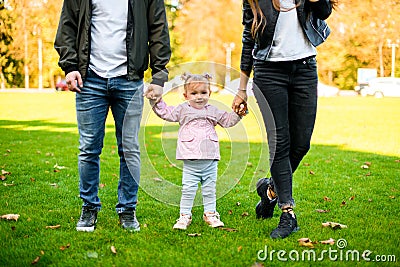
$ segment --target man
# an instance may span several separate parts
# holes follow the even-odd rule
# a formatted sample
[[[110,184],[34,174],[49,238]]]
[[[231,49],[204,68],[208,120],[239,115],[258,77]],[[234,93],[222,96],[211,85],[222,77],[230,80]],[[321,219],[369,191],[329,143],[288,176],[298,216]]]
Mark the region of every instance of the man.
[[[163,84],[168,78],[168,73],[165,67],[171,56],[168,28],[163,0],[144,0],[140,1],[128,0],[111,1],[107,0],[64,0],[55,41],[55,48],[60,56],[59,65],[66,74],[66,80],[69,90],[76,93],[76,107],[79,135],[79,149],[78,164],[80,179],[79,190],[83,203],[81,215],[76,227],[77,231],[94,231],[101,205],[98,195],[100,164],[99,158],[103,145],[105,123],[109,107],[114,117],[120,164],[120,173],[118,189],[118,201],[116,208],[122,227],[131,231],[140,231],[140,225],[136,218],[137,195],[140,177],[140,154],[138,138],[143,105],[143,74],[150,62],[152,73],[152,80],[149,86],[155,98],[161,97]]]

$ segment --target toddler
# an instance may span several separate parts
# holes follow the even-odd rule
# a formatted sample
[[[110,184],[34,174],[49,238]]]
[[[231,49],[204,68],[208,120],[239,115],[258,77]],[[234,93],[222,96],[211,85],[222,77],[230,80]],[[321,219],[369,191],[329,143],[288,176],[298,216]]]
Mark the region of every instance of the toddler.
[[[184,73],[181,78],[184,80],[184,96],[187,101],[175,107],[169,106],[161,99],[159,101],[152,99],[152,91],[146,91],[145,96],[149,99],[154,112],[161,118],[167,121],[174,122],[179,122],[180,127],[178,133],[176,159],[183,160],[182,189],[182,194],[180,204],[180,216],[172,229],[177,229],[186,230],[192,220],[192,208],[198,185],[200,182],[202,191],[204,210],[203,220],[212,227],[221,227],[225,224],[220,220],[220,216],[216,209],[216,185],[218,162],[220,160],[219,143],[215,128],[217,124],[225,128],[234,126],[240,121],[241,117],[234,112],[230,112],[222,111],[208,103],[211,92],[210,87],[211,76],[207,74],[201,75]]]

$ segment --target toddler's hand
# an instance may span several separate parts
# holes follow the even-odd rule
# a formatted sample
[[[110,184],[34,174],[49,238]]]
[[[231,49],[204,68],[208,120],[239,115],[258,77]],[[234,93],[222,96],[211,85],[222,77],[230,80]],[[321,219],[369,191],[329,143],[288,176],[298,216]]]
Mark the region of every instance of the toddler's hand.
[[[155,104],[159,102],[161,99],[163,91],[163,87],[154,84],[150,84],[147,89],[145,93],[143,94],[146,98],[150,100],[150,102]]]

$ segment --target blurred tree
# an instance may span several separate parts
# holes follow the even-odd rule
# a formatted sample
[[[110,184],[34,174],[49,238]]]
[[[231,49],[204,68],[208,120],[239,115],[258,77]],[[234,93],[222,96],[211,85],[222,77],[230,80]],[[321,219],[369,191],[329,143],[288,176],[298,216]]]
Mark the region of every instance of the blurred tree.
[[[1,1],[0,20],[0,85],[1,89],[8,87],[13,84],[17,84],[22,81],[22,77],[21,72],[17,71],[22,67],[22,58],[18,54],[14,46],[15,42],[14,41],[13,34],[15,31],[15,16],[13,16],[13,12],[4,6],[4,1]]]
[[[12,37],[14,41],[10,46],[10,50],[12,50],[19,64],[14,66],[14,75],[17,75],[18,79],[13,79],[13,83],[8,83],[8,87],[25,87],[24,79],[29,87],[36,88],[39,86],[39,62],[42,62],[43,87],[54,87],[55,82],[54,77],[58,75],[62,75],[62,71],[57,65],[58,56],[53,47],[54,39],[62,4],[62,0],[7,0],[8,4],[14,17],[20,19],[16,19],[13,24]],[[39,53],[40,43],[42,44],[42,49]]]
[[[176,28],[177,42],[180,46],[180,51],[186,62],[203,61],[207,61],[222,64],[226,64],[226,51],[224,45],[234,43],[235,47],[232,52],[232,66],[237,69],[239,68],[240,55],[241,51],[241,39],[242,27],[241,23],[242,13],[241,8],[242,0],[221,0],[217,1],[211,0],[190,0],[183,3],[178,17],[176,20]],[[218,80],[223,80],[224,73],[214,73]]]
[[[327,82],[334,83],[343,89],[352,89],[357,81],[357,68],[373,68],[377,69],[380,76],[390,76],[391,55],[390,50],[387,45],[387,39],[395,40],[399,39],[400,25],[400,1],[392,0],[386,1],[384,6],[376,0],[354,0],[350,2],[341,1],[338,10],[333,13],[328,22],[332,29],[332,33],[325,44],[321,45],[318,56],[319,62],[319,68],[321,79]]]
[[[327,41],[318,48],[318,63],[320,79],[324,82],[336,85],[343,89],[351,89],[355,85],[357,77],[357,68],[361,67],[374,68],[378,70],[379,75],[389,76],[391,68],[391,52],[386,39],[399,40],[400,24],[400,0],[387,0],[384,5],[376,0],[363,0],[343,1],[339,0],[340,5],[328,20],[332,32]],[[55,79],[64,75],[57,64],[58,56],[53,47],[54,39],[58,23],[63,0],[6,0],[6,5],[9,9],[0,10],[1,25],[0,56],[1,73],[6,87],[24,87],[24,62],[28,75],[29,87],[36,88],[39,83],[39,65],[40,60],[38,46],[42,43],[42,65],[43,87],[54,87]],[[185,62],[202,61],[207,61],[225,64],[227,56],[226,44],[234,43],[236,47],[232,51],[232,67],[238,70],[240,62],[242,25],[242,0],[165,0],[171,36],[172,55],[169,67],[173,67]],[[400,73],[399,60],[396,60],[396,71],[398,77]],[[218,79],[223,80],[224,72],[216,71]],[[171,78],[177,74],[182,74],[180,70],[175,73],[171,73]],[[232,79],[236,78],[237,72],[232,72]],[[396,53],[398,59],[400,54],[400,47]]]

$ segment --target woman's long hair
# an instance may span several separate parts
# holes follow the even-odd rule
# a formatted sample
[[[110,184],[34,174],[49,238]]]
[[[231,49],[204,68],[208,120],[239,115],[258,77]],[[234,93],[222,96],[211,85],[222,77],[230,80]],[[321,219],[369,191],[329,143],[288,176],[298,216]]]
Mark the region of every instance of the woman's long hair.
[[[257,0],[248,0],[248,2],[251,8],[253,15],[253,20],[251,32],[253,37],[253,39],[260,28],[262,26],[261,30],[264,30],[264,28],[266,24],[266,19],[259,5],[259,1]],[[280,0],[271,0],[273,5],[276,10],[281,11],[280,2]],[[330,0],[331,6],[335,9],[338,3],[338,0]],[[299,4],[300,6],[300,1],[296,0],[295,1],[296,4],[295,9]],[[282,11],[288,11],[292,9],[290,9],[286,10],[286,9]]]

